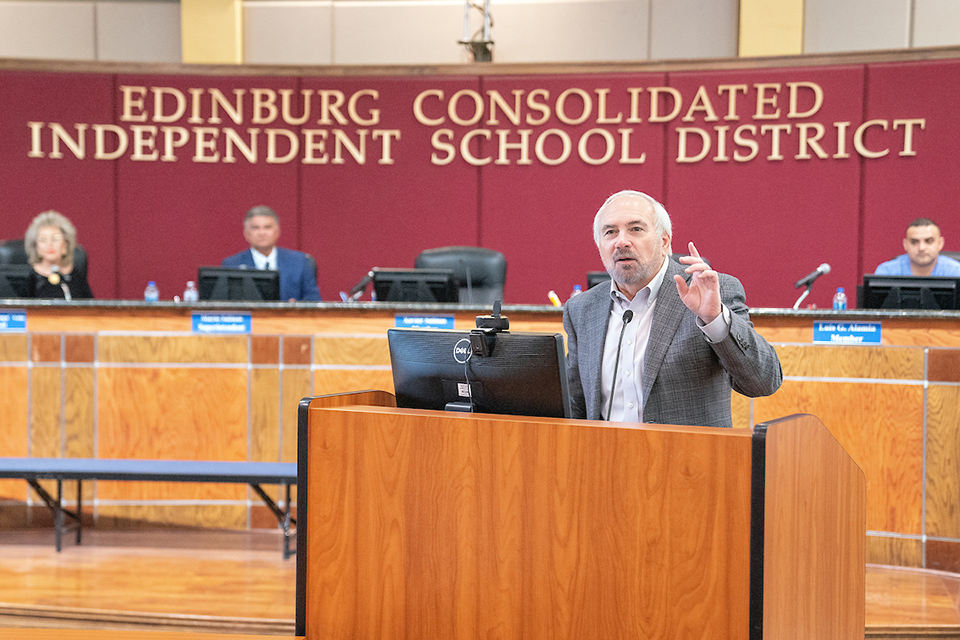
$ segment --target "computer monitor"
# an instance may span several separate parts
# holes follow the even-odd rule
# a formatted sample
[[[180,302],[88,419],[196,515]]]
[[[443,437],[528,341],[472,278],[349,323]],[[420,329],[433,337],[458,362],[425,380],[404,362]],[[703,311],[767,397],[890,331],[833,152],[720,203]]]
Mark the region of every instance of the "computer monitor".
[[[894,276],[866,274],[862,287],[858,287],[857,306],[861,308],[876,309],[908,309],[953,310],[960,308],[960,277],[938,277]]]
[[[29,296],[29,280],[32,276],[33,270],[30,265],[22,264],[0,264],[0,298],[25,298]]]
[[[548,417],[571,417],[565,367],[563,335],[550,333],[502,332],[480,336],[479,340],[493,342],[488,355],[479,355],[471,343],[471,331],[394,328],[387,331],[397,406],[422,409],[470,411],[486,413]]]
[[[446,269],[391,269],[373,268],[373,286],[377,301],[455,303],[459,301],[459,282],[452,270]]]
[[[609,287],[610,276],[608,272],[604,271],[587,271],[587,290],[601,283],[607,283]]]
[[[280,301],[280,292],[279,271],[237,268],[233,267],[198,267],[198,291],[200,300],[259,301]]]

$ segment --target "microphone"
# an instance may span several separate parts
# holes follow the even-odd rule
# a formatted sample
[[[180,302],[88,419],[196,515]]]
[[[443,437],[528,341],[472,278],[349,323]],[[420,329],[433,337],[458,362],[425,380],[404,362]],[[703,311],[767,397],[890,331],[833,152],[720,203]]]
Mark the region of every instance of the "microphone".
[[[795,283],[795,289],[805,285],[809,287],[814,281],[822,275],[830,273],[831,269],[830,265],[827,263],[822,263],[817,269]]]
[[[367,286],[372,280],[374,276],[374,272],[375,271],[371,270],[349,291],[350,297],[359,297],[363,292]]]
[[[49,283],[55,286],[59,285],[64,294],[64,298],[67,302],[72,300],[70,289],[68,285],[69,277],[67,274],[61,274],[59,265],[52,265],[50,270],[51,272],[47,279]]]
[[[627,324],[629,324],[634,315],[632,310],[628,309],[624,311],[622,318],[623,323],[619,337],[612,382],[610,396],[607,413],[608,422],[611,418],[612,407],[617,378],[617,374],[624,332]]]

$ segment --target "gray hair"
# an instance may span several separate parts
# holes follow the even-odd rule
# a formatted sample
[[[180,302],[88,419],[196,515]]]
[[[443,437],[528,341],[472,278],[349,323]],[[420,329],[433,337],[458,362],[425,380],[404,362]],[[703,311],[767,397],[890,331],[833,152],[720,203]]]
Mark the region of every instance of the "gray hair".
[[[61,260],[61,267],[68,270],[73,266],[76,243],[76,228],[66,217],[58,212],[51,210],[40,214],[33,219],[26,232],[24,240],[24,246],[28,256],[29,264],[37,264],[41,262],[37,246],[37,238],[42,227],[56,227],[61,231],[65,242],[65,254]]]
[[[246,212],[244,220],[244,226],[252,218],[258,216],[265,216],[273,218],[279,227],[280,223],[278,214],[270,207],[263,205],[257,205]]]
[[[645,193],[634,190],[622,190],[610,196],[601,206],[595,216],[593,228],[595,242],[599,248],[600,243],[601,225],[601,221],[602,215],[610,204],[621,197],[641,197],[648,201],[652,207],[655,214],[655,227],[660,235],[672,236],[672,226],[670,218],[664,206],[657,200]]]

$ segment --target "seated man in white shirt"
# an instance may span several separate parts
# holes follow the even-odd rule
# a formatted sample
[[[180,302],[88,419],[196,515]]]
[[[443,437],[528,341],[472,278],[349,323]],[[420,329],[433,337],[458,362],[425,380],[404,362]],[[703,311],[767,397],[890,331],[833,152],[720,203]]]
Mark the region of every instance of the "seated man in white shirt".
[[[939,255],[944,245],[944,239],[937,224],[928,218],[917,218],[907,227],[906,236],[903,241],[903,246],[906,253],[881,264],[876,268],[875,273],[881,275],[914,276],[939,276],[960,277],[960,262],[952,258]]]
[[[280,271],[280,299],[292,301],[320,301],[320,295],[313,266],[305,253],[275,246],[280,234],[279,216],[270,208],[265,206],[255,206],[246,213],[244,221],[244,237],[250,245],[250,249],[242,251],[224,259],[221,264],[227,267],[245,267],[259,269],[274,269]]]

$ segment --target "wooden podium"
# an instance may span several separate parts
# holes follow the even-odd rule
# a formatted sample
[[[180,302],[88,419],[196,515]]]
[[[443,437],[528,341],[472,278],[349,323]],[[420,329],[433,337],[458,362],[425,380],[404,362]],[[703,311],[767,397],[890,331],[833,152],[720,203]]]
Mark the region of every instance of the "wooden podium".
[[[746,430],[612,423],[396,409],[390,393],[363,392],[306,399],[300,405],[297,634],[312,640],[369,639],[478,640],[482,638],[562,640],[675,638],[844,640],[864,637],[865,480],[861,471],[814,416],[795,415]]]

